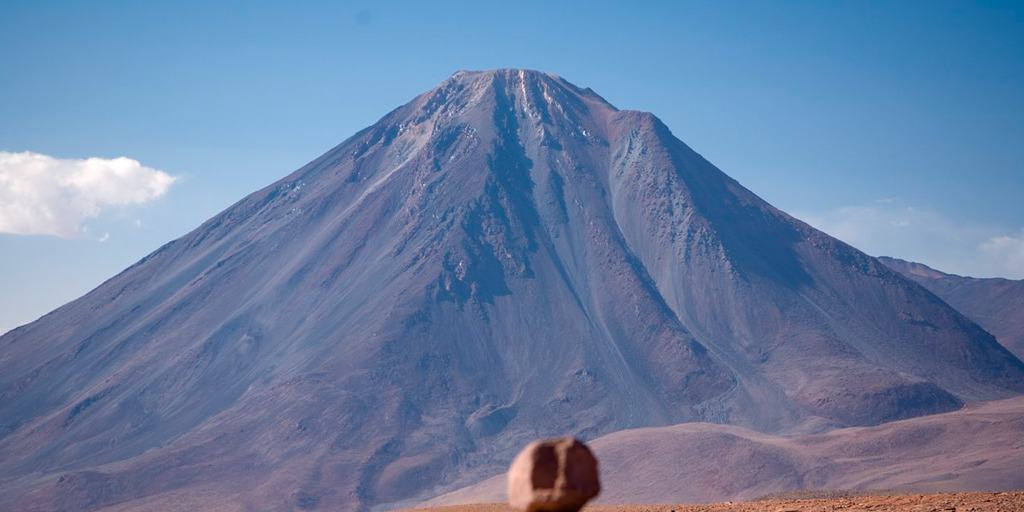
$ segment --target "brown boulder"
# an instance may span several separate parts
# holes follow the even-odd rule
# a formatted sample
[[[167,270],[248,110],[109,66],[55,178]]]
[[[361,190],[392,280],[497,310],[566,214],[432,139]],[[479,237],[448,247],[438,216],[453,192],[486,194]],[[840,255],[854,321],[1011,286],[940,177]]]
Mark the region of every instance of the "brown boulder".
[[[524,448],[513,461],[508,473],[508,492],[509,504],[514,508],[528,512],[575,512],[600,492],[597,460],[589,448],[577,439],[568,437],[533,442]]]

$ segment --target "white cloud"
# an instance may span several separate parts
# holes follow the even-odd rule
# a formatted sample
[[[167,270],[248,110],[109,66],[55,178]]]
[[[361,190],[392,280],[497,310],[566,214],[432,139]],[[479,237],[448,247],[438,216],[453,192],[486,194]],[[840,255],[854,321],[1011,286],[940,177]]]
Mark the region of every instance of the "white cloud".
[[[0,152],[0,232],[18,234],[42,234],[70,238],[84,234],[84,221],[114,207],[141,204],[162,196],[177,178],[162,171],[141,165],[138,161],[123,157],[111,159],[96,158],[78,159],[61,159],[31,152]]]
[[[936,211],[904,205],[898,199],[886,198],[867,205],[842,207],[823,212],[796,214],[798,218],[870,254],[892,256],[923,263],[946,272],[979,277],[993,277],[1024,278],[1024,231],[960,220]]]
[[[997,265],[1004,269],[1006,275],[1014,277],[1024,277],[1024,228],[1016,235],[1001,235],[992,237],[979,246],[984,254]]]

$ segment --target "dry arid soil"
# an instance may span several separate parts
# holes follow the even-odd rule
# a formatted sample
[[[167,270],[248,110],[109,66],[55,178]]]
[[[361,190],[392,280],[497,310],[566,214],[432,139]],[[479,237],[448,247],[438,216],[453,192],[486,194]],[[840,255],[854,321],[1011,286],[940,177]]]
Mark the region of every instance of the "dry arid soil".
[[[584,512],[831,512],[835,511],[852,512],[1015,512],[1024,511],[1024,492],[986,493],[901,494],[893,495],[860,495],[829,497],[788,498],[766,499],[741,502],[730,502],[707,504],[591,505],[584,508]],[[417,509],[417,512],[511,512],[515,510],[503,504],[473,504],[423,509]]]

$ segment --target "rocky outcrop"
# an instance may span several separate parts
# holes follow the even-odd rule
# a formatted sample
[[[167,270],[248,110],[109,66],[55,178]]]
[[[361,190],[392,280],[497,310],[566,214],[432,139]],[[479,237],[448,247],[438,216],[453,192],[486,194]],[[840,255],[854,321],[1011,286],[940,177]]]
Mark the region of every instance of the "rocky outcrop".
[[[598,463],[592,452],[585,444],[574,438],[562,438],[534,442],[529,444],[516,456],[508,471],[508,499],[511,506],[525,512],[576,512],[588,501],[598,495],[600,491]]]

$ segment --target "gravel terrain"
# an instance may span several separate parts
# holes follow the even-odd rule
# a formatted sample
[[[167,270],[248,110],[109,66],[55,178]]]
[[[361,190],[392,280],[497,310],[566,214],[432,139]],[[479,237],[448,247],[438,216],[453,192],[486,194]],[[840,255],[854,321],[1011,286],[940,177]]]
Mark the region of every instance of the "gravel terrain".
[[[826,497],[778,498],[738,502],[730,502],[707,504],[592,505],[585,507],[584,512],[830,512],[834,511],[853,512],[1013,512],[1024,511],[1024,491],[996,493],[953,493],[931,494],[863,495]],[[474,504],[415,510],[435,512],[511,512],[515,510],[503,504]]]

